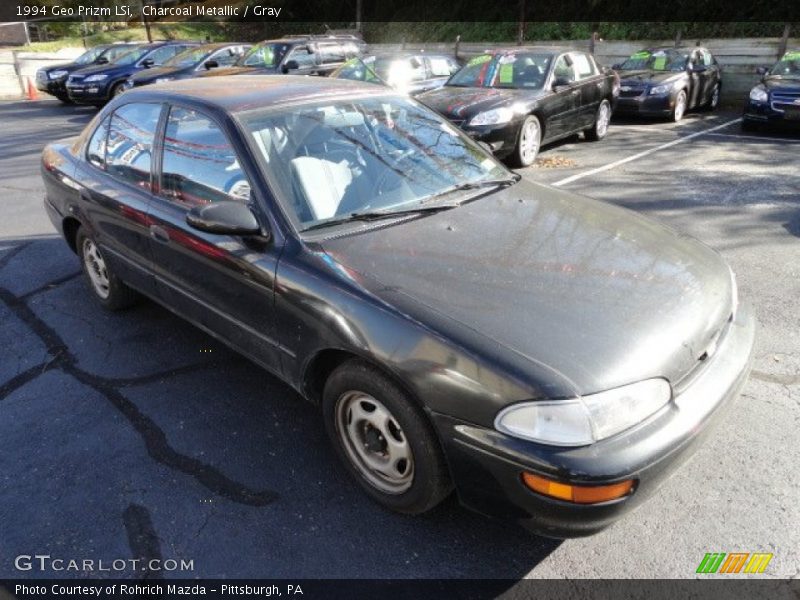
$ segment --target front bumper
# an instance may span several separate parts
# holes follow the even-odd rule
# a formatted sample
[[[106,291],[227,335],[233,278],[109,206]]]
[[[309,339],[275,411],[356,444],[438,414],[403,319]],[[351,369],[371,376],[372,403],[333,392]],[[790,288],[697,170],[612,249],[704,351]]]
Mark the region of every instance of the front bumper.
[[[800,106],[797,111],[791,110],[777,110],[773,108],[771,102],[755,102],[748,99],[743,111],[743,120],[749,123],[783,127],[795,129],[800,129]]]
[[[747,306],[741,304],[737,315],[715,353],[689,381],[676,388],[674,400],[656,414],[637,426],[598,443],[578,448],[548,446],[511,437],[495,430],[478,426],[441,414],[435,414],[434,419],[440,433],[460,501],[467,507],[490,516],[516,520],[538,534],[560,538],[586,536],[602,530],[643,501],[658,488],[659,484],[690,456],[697,445],[709,432],[744,386],[750,369],[755,332],[755,320]],[[585,485],[611,484],[629,479],[635,479],[634,491],[626,497],[598,504],[582,505],[558,500],[532,492],[521,481],[522,472],[533,473],[568,484]]]
[[[670,115],[674,107],[675,99],[672,94],[658,95],[650,95],[646,89],[641,95],[632,97],[619,96],[614,107],[614,115],[636,115],[660,117]]]
[[[67,96],[67,92],[65,84],[67,78],[66,76],[58,79],[43,79],[37,76],[36,79],[36,88],[40,91],[47,93],[54,96]]]
[[[99,81],[87,83],[82,82],[78,83],[67,83],[66,88],[69,99],[76,103],[89,104],[94,104],[108,101],[108,95],[109,81]]]
[[[500,125],[474,126],[469,126],[463,123],[458,126],[474,140],[488,144],[492,149],[493,153],[500,158],[504,157],[512,153],[516,146],[520,123],[513,120],[512,122]]]

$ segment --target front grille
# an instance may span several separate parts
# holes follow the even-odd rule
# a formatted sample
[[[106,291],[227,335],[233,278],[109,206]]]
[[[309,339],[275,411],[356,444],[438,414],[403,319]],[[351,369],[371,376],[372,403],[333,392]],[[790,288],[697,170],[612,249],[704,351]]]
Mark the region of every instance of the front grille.
[[[620,89],[619,97],[628,98],[632,98],[637,97],[643,94],[644,90],[643,88],[633,88],[626,86],[621,86]]]
[[[771,105],[774,110],[784,112],[787,108],[800,109],[800,91],[796,92],[789,92],[781,91],[781,92],[772,92],[772,101]]]

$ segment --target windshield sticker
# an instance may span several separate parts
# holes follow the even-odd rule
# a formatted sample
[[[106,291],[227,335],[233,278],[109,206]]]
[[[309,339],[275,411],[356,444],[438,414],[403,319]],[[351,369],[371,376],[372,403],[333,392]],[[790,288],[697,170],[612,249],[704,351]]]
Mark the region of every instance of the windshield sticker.
[[[800,60],[800,51],[791,51],[793,52],[789,52],[784,55],[783,60]]]
[[[475,57],[468,62],[468,66],[474,66],[483,64],[488,62],[492,59],[492,55],[481,55],[476,57]]]
[[[499,71],[499,82],[502,84],[513,84],[513,64],[507,63],[500,65]]]
[[[667,62],[667,56],[657,56],[653,62],[653,69],[658,70],[665,70]]]
[[[498,64],[510,64],[514,63],[517,59],[516,55],[512,54],[502,55],[498,60]]]
[[[645,59],[649,58],[651,54],[650,53],[649,51],[642,51],[632,54],[631,59],[637,60],[635,59]]]

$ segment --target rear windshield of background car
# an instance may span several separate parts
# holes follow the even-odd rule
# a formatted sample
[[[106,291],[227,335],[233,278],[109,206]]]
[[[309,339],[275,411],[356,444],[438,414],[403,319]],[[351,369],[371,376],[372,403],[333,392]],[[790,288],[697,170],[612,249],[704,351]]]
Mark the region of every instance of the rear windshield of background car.
[[[485,54],[474,57],[448,81],[447,86],[466,87],[516,88],[537,89],[543,88],[553,56],[549,54],[514,52],[503,54]]]

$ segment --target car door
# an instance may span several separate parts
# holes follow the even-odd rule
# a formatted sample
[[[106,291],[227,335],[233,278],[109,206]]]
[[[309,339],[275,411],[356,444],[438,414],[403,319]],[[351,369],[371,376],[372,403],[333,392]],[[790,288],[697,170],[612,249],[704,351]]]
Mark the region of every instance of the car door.
[[[160,145],[159,184],[148,214],[151,253],[159,296],[187,318],[231,344],[267,368],[279,373],[280,361],[274,333],[275,324],[273,307],[275,274],[279,251],[275,244],[250,238],[201,232],[189,226],[185,218],[191,208],[219,201],[251,202],[251,177],[244,171],[239,154],[230,140],[236,129],[225,130],[215,119],[193,108],[172,104],[165,120]]]
[[[574,124],[574,130],[582,130],[590,126],[594,123],[597,110],[605,94],[605,76],[600,70],[591,56],[582,52],[574,52],[570,54],[573,61],[576,79],[580,89],[580,102],[577,119]]]
[[[702,50],[703,63],[706,69],[705,74],[703,104],[710,102],[715,88],[721,80],[720,68],[718,63],[711,53],[707,49],[703,48]]]
[[[689,108],[693,108],[702,105],[706,100],[708,93],[708,83],[710,72],[707,68],[704,62],[703,53],[702,49],[695,49],[691,55],[687,67],[690,81],[689,92]]]
[[[580,104],[581,89],[579,84],[576,80],[574,66],[572,61],[568,54],[563,54],[557,58],[554,64],[550,80],[551,94],[541,101],[541,113],[544,118],[544,140],[550,140],[567,135],[574,130]]]
[[[162,110],[162,103],[135,102],[122,105],[100,122],[90,137],[87,145],[85,159],[79,166],[75,179],[81,183],[81,220],[90,227],[103,254],[113,270],[134,287],[147,293],[155,292],[155,283],[150,271],[152,266],[151,262],[147,213],[152,197],[153,176],[151,171],[154,141]]]

